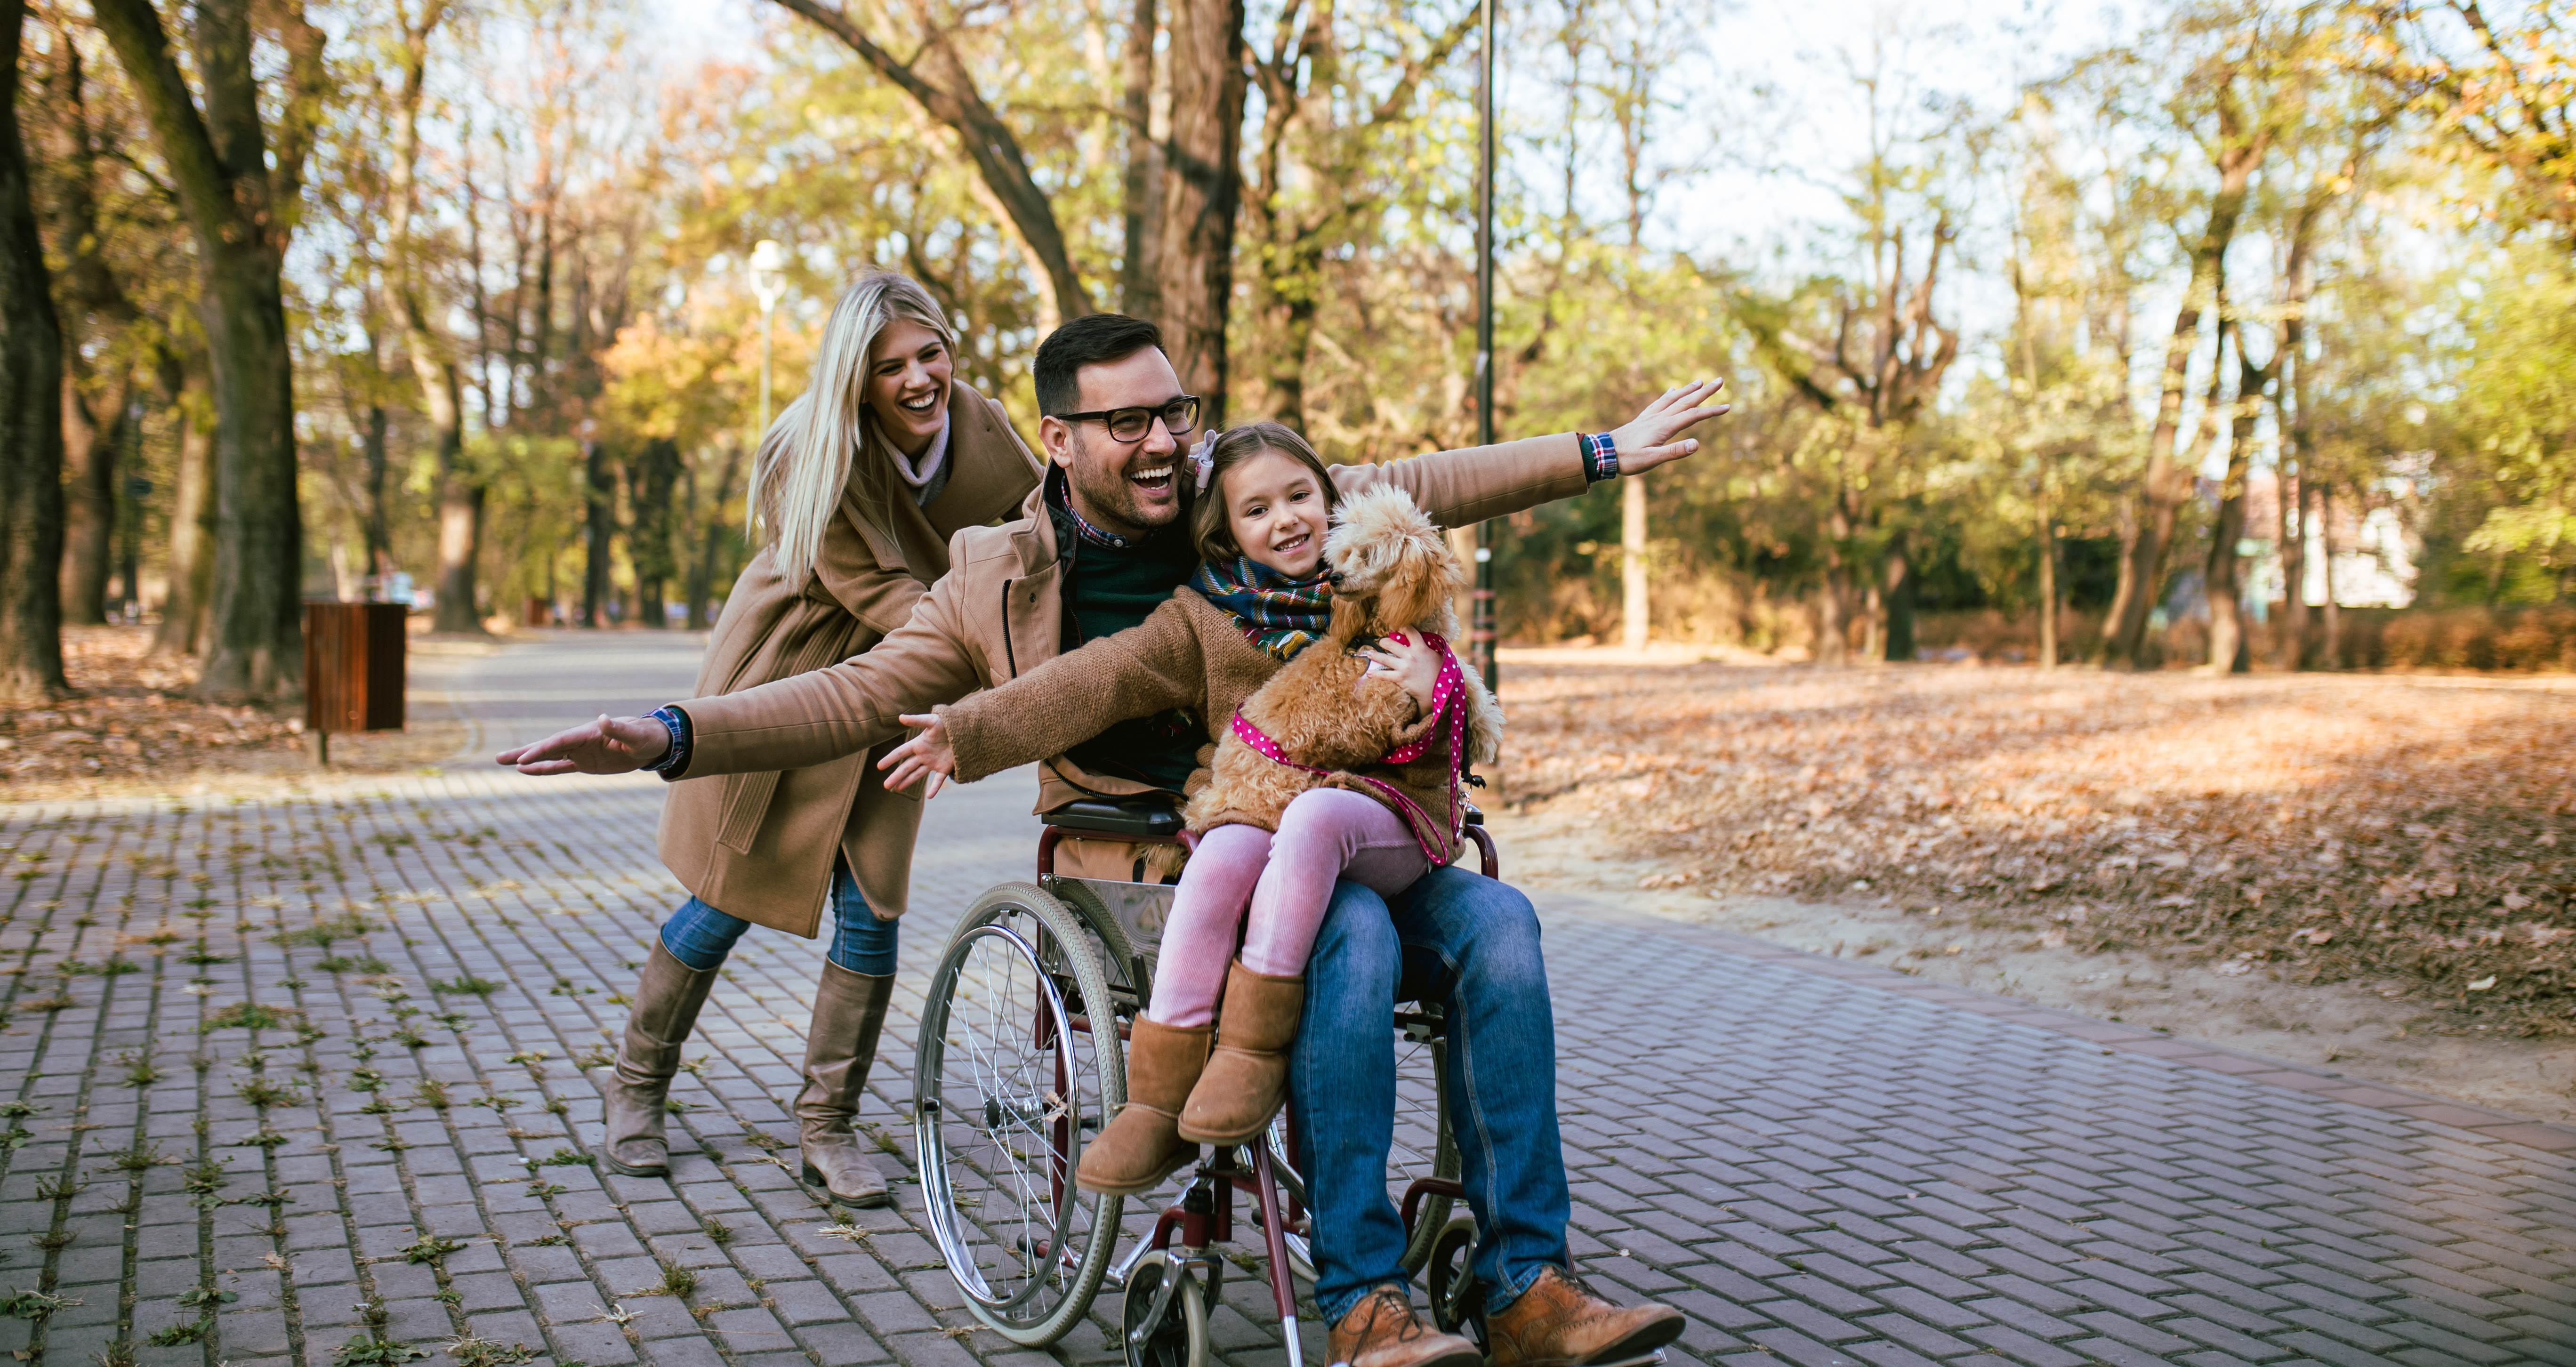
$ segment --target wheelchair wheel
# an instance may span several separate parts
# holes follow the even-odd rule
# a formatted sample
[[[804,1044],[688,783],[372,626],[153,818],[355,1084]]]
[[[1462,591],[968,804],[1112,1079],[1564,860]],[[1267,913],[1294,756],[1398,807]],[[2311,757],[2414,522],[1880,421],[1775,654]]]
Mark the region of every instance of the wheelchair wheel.
[[[1396,1112],[1388,1178],[1390,1202],[1400,1203],[1404,1193],[1415,1179],[1433,1177],[1454,1181],[1460,1176],[1459,1152],[1446,1107],[1446,1044],[1439,1039],[1418,1040],[1408,1033],[1396,1041]],[[1449,1220],[1456,1203],[1453,1197],[1428,1195],[1421,1202],[1400,1263],[1409,1274],[1418,1274],[1431,1256],[1433,1244]],[[1309,1201],[1303,1177],[1288,1160],[1287,1117],[1275,1118],[1267,1135],[1275,1173],[1290,1199],[1302,1207]],[[1285,1240],[1294,1274],[1310,1282],[1315,1278],[1309,1238],[1290,1231]]]
[[[1102,969],[1079,918],[1034,885],[1008,884],[990,890],[963,916],[932,978],[921,1019],[915,1077],[914,1121],[921,1182],[935,1239],[973,1314],[999,1334],[1019,1345],[1045,1348],[1082,1320],[1112,1258],[1122,1199],[1082,1192],[1072,1182],[1085,1137],[1124,1097],[1123,1057],[1112,1029],[1105,1039],[1076,1024],[1091,1004],[1110,1001]]]
[[[1476,1230],[1472,1218],[1462,1215],[1439,1229],[1432,1242],[1426,1264],[1428,1297],[1435,1325],[1442,1333],[1462,1333],[1461,1325],[1472,1319],[1475,1306],[1473,1263]],[[1472,1336],[1481,1340],[1481,1325]]]
[[[1205,1367],[1209,1345],[1208,1318],[1219,1293],[1213,1278],[1202,1285],[1198,1272],[1164,1249],[1146,1252],[1128,1276],[1121,1319],[1122,1341],[1129,1367]],[[1168,1298],[1161,1294],[1167,1278],[1175,1283]],[[1157,1301],[1163,1302],[1159,1317],[1154,1313]]]

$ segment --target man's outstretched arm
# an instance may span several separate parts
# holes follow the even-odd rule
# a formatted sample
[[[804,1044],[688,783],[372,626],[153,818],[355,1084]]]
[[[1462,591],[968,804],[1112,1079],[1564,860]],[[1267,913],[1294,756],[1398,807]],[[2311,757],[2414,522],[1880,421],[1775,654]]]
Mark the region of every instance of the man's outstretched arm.
[[[900,716],[964,697],[982,684],[954,599],[955,576],[944,578],[919,600],[906,623],[859,657],[736,693],[677,702],[653,717],[600,718],[496,757],[498,762],[532,775],[625,773],[665,764],[677,740],[687,751],[663,773],[669,779],[776,771],[822,764],[904,734]]]

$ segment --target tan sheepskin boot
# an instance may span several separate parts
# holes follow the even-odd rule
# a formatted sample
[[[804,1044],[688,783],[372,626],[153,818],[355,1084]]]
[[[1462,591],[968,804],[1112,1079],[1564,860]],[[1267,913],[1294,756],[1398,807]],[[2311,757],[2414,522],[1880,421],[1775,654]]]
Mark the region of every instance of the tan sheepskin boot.
[[[1273,976],[1253,972],[1238,960],[1231,965],[1218,1020],[1216,1048],[1180,1114],[1179,1137],[1195,1143],[1234,1145],[1252,1142],[1283,1104],[1289,1066],[1286,1048],[1293,1041],[1302,1011],[1304,988],[1302,975]]]
[[[1100,1135],[1085,1147],[1077,1171],[1077,1184],[1086,1191],[1124,1196],[1148,1191],[1198,1156],[1196,1146],[1181,1141],[1177,1135],[1178,1114],[1209,1060],[1212,1027],[1175,1028],[1140,1017],[1134,1021],[1127,1054],[1127,1101]]]

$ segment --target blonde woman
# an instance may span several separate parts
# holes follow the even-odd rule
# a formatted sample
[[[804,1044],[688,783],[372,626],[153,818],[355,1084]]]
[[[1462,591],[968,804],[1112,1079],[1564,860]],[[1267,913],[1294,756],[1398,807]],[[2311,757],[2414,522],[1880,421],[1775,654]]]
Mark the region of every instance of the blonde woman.
[[[765,543],[740,576],[712,633],[696,692],[732,693],[857,657],[906,620],[925,588],[947,571],[950,535],[1012,513],[1036,486],[1043,468],[1014,432],[1001,406],[953,377],[954,331],[931,296],[911,278],[879,270],[848,286],[826,323],[810,386],[764,434],[754,468],[750,503]],[[684,1044],[731,947],[752,924],[815,938],[828,907],[833,933],[816,991],[796,1113],[805,1178],[843,1206],[886,1205],[889,1194],[852,1127],[876,1050],[895,971],[896,919],[904,911],[919,799],[887,790],[870,756],[854,755],[813,767],[673,783],[659,827],[659,856],[693,895],[662,925],[636,990],[616,1063],[603,1080],[606,1166],[627,1176],[667,1176],[666,1099]]]

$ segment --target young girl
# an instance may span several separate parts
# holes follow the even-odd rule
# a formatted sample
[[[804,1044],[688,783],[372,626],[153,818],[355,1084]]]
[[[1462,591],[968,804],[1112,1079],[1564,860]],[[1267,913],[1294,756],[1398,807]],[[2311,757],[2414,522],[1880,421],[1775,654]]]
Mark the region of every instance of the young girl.
[[[1403,759],[1325,776],[1286,805],[1274,831],[1234,821],[1205,830],[1181,877],[1160,947],[1151,1000],[1131,1032],[1127,1106],[1084,1152],[1076,1177],[1084,1189],[1115,1194],[1145,1192],[1195,1156],[1195,1143],[1240,1144],[1254,1139],[1279,1108],[1303,996],[1303,969],[1337,879],[1350,879],[1391,898],[1459,851],[1452,748],[1466,744],[1456,708],[1433,706],[1449,657],[1414,633],[1397,633],[1358,653],[1412,696],[1417,719],[1396,737]],[[1201,569],[1141,625],[1061,655],[1016,680],[910,721],[925,729],[886,760],[893,788],[933,772],[967,781],[1056,754],[1122,719],[1190,707],[1215,731],[1285,663],[1326,633],[1334,589],[1322,561],[1336,489],[1318,456],[1291,428],[1265,421],[1234,428],[1213,440],[1192,520]],[[1209,782],[1210,745],[1186,787],[1195,795]]]

